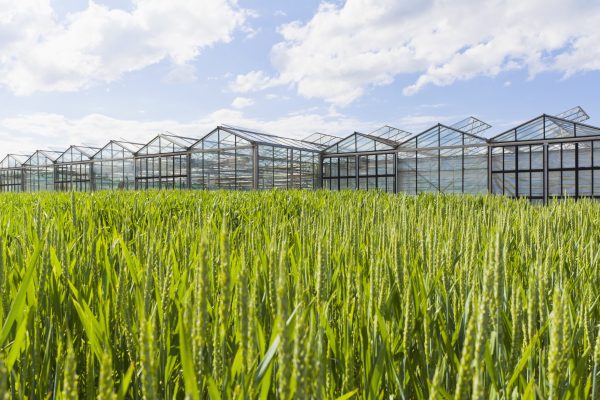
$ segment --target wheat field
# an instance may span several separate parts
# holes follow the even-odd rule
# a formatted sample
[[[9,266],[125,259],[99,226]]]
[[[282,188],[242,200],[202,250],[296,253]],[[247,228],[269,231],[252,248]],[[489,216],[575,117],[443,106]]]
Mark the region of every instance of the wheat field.
[[[210,192],[153,191],[80,194],[4,194],[0,196],[0,398],[59,399],[183,399],[325,398],[464,399],[600,398],[600,203],[591,201],[562,201],[545,207],[499,197],[424,195],[416,197],[370,192],[279,191],[265,192]]]

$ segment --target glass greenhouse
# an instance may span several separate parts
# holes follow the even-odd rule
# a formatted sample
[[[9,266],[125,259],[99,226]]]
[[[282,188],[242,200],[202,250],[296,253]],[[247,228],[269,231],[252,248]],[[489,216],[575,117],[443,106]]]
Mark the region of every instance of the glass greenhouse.
[[[453,125],[438,124],[416,135],[387,125],[367,134],[356,131],[344,139],[318,132],[301,139],[293,139],[227,125],[219,126],[201,138],[181,137],[167,132],[158,135],[146,144],[112,140],[101,148],[71,146],[64,152],[39,150],[30,156],[8,155],[0,162],[0,191],[76,191],[150,189],[216,189],[239,190],[288,189],[358,189],[415,194],[426,192],[459,193],[487,193],[527,198],[533,201],[547,203],[550,199],[592,197],[600,200],[600,128],[583,123],[590,117],[579,106],[554,116],[544,114],[489,139],[481,136],[491,126],[472,116]]]
[[[243,190],[281,188],[287,189],[298,188],[318,188],[318,178],[319,152],[327,145],[312,142],[281,137],[230,126],[219,126],[191,146],[191,188],[196,189],[230,189]],[[313,138],[325,141],[327,135],[318,135]]]
[[[46,150],[36,150],[23,164],[23,189],[28,192],[47,191],[55,191],[55,172],[54,168],[55,162],[62,154],[61,152]]]
[[[515,197],[525,197],[534,201],[545,202],[552,198],[575,197],[594,197],[600,199],[600,128],[581,123],[589,118],[579,106],[558,116],[542,115],[490,139],[489,144],[491,167],[489,172],[490,192]]]
[[[135,189],[135,153],[140,150],[143,146],[142,144],[112,140],[98,151],[93,158],[93,186],[94,190],[122,190]]]
[[[8,154],[0,163],[0,192],[19,192],[23,190],[23,170],[22,166],[28,157],[22,155]]]
[[[398,191],[413,194],[424,192],[465,193],[485,193],[487,189],[487,140],[471,132],[481,132],[491,126],[471,117],[452,126],[438,124],[404,142],[398,146]]]
[[[92,156],[100,149],[83,146],[70,146],[67,150],[60,155],[55,161],[54,187],[56,191],[89,191],[93,190],[92,167]]]
[[[389,126],[385,126],[369,134],[355,132],[346,138],[326,148],[322,154],[322,180],[324,188],[333,190],[352,189],[376,189],[388,192],[396,192],[396,148],[401,140],[411,136],[409,132],[403,131]]]
[[[188,169],[189,148],[198,140],[190,138],[178,136],[168,133],[164,133],[158,135],[148,143],[135,153],[135,185],[136,189],[184,189],[190,187]]]

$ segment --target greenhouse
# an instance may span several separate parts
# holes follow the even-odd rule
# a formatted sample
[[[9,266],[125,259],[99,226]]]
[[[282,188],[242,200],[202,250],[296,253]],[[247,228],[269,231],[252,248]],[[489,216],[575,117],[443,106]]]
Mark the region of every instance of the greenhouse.
[[[489,144],[490,148],[491,168],[489,172],[490,188],[491,193],[515,197],[523,197],[540,202],[548,202],[548,199],[570,197],[594,197],[600,200],[600,128],[581,123],[590,118],[579,106],[557,116],[544,114],[490,139]]]
[[[28,157],[22,155],[8,154],[0,163],[0,192],[19,192],[23,190],[23,171],[22,166]]]
[[[140,150],[143,146],[142,144],[112,140],[99,150],[93,157],[93,190],[124,190],[135,189],[135,153]]]
[[[59,156],[55,161],[54,187],[56,191],[89,191],[93,190],[92,167],[92,157],[100,149],[86,146],[76,146],[72,145]]]
[[[282,188],[286,189],[299,188],[318,188],[319,151],[326,147],[326,143],[338,138],[316,133],[307,138],[315,141],[291,139],[231,126],[219,126],[191,146],[191,188],[196,189],[229,189],[244,190]]]
[[[196,139],[179,136],[168,133],[163,133],[158,135],[138,151],[135,156],[135,185],[136,189],[184,189],[190,187],[188,169],[189,165],[188,160],[190,147],[198,140]]]
[[[398,161],[398,191],[413,194],[425,192],[460,193],[484,194],[487,190],[487,140],[477,135],[491,126],[473,117],[470,117],[451,126],[438,124],[400,144],[397,149]]]
[[[62,154],[62,152],[47,150],[36,150],[23,164],[23,190],[28,192],[47,191],[54,191],[55,189],[54,171],[55,162]]]
[[[369,134],[355,132],[349,136],[325,149],[322,154],[322,176],[323,188],[334,190],[353,189],[376,189],[391,192],[396,192],[396,148],[402,140],[413,135],[408,132],[389,126],[385,126]]]
[[[158,135],[146,144],[112,140],[102,148],[71,146],[65,151],[38,150],[32,156],[8,155],[0,162],[0,191],[80,191],[146,189],[215,189],[238,190],[289,189],[359,189],[414,194],[429,192],[477,194],[486,193],[527,198],[532,201],[546,203],[551,199],[592,197],[600,199],[600,128],[583,123],[590,117],[580,106],[556,115],[544,114],[489,139],[481,135],[491,126],[472,116],[452,125],[438,124],[416,135],[387,125],[369,133],[355,132],[344,138],[318,133],[314,133],[302,139],[294,139],[227,125],[219,126],[201,138],[182,137],[166,132]]]

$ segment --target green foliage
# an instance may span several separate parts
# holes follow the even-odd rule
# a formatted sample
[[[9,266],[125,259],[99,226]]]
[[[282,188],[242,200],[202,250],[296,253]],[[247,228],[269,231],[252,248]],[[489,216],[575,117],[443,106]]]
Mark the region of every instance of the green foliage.
[[[544,207],[499,197],[428,195],[414,197],[373,192],[148,192],[77,194],[2,194],[0,203],[0,398],[96,399],[217,398],[227,399],[360,398],[450,399],[477,398],[600,398],[600,203],[589,201],[562,201]]]

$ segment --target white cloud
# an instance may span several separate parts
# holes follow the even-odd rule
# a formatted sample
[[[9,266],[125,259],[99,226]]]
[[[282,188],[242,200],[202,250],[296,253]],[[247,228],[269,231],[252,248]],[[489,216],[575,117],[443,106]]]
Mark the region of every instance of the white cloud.
[[[165,79],[167,82],[176,83],[186,83],[193,82],[197,80],[196,69],[193,65],[187,64],[183,64],[177,65],[176,63],[170,70]]]
[[[132,11],[108,8],[91,0],[83,11],[68,14],[65,18],[59,19],[52,9],[50,0],[0,0],[0,83],[19,95],[26,95],[38,91],[73,91],[90,86],[96,82],[112,82],[128,72],[138,70],[165,60],[181,66],[196,58],[202,50],[217,43],[230,41],[235,30],[244,26],[245,19],[252,14],[237,7],[235,0],[170,0],[133,0]]]
[[[235,81],[230,82],[230,89],[235,92],[242,93],[246,93],[254,91],[263,90],[277,85],[279,83],[274,79],[269,77],[262,71],[253,71],[242,75],[237,75]]]
[[[526,69],[531,77],[543,71],[553,70],[569,75],[582,71],[600,70],[600,32],[597,27],[600,16],[600,2],[552,0],[496,0],[483,3],[475,0],[347,0],[342,6],[324,2],[310,21],[289,23],[279,28],[284,40],[272,47],[272,64],[278,72],[273,79],[259,70],[238,78],[235,85],[246,91],[259,90],[279,84],[294,84],[299,94],[308,98],[321,98],[335,105],[344,106],[359,98],[370,87],[389,84],[400,74],[418,74],[416,81],[404,88],[404,95],[413,95],[429,85],[443,86],[480,76],[495,76],[502,72],[517,69]]]
[[[68,118],[60,114],[38,113],[17,116],[0,120],[0,142],[3,146],[0,150],[0,160],[8,153],[29,154],[38,149],[65,150],[70,144],[82,144],[100,147],[112,139],[118,139],[142,143],[147,142],[158,133],[168,131],[183,136],[200,138],[208,133],[218,124],[228,124],[250,128],[286,137],[303,138],[316,131],[341,136],[345,136],[356,130],[369,132],[383,124],[359,120],[342,115],[325,115],[314,112],[287,115],[277,119],[264,120],[247,116],[240,110],[228,109],[220,109],[193,121],[160,120],[156,121],[120,120],[101,114],[93,114],[78,118]]]
[[[250,98],[242,97],[237,97],[233,100],[232,105],[232,107],[237,109],[241,109],[246,108],[253,105],[254,104],[254,100]]]
[[[460,119],[454,116],[440,115],[414,114],[408,115],[399,118],[396,122],[398,128],[414,133],[419,133],[438,123],[453,124],[451,123],[456,122]]]

